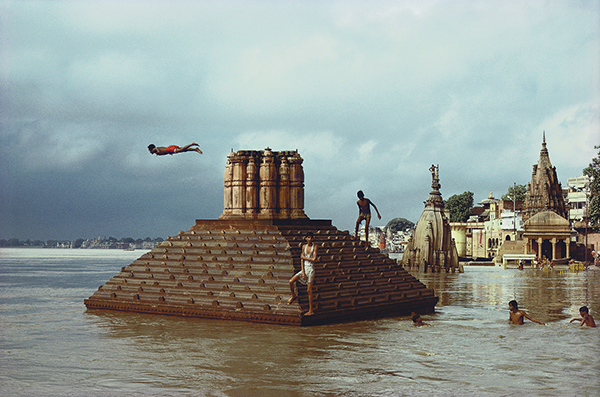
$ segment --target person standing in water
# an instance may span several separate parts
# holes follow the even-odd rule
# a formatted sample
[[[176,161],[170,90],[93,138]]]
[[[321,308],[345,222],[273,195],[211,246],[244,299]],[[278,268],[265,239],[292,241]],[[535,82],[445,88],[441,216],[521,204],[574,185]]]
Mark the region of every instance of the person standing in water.
[[[518,304],[516,300],[513,300],[508,303],[510,312],[509,317],[509,321],[513,324],[524,325],[524,317],[536,323],[544,325],[546,324],[531,317],[524,311],[518,309]]]
[[[356,239],[358,235],[358,229],[362,220],[365,220],[365,236],[366,240],[365,243],[365,247],[369,248],[369,229],[371,214],[370,206],[373,206],[376,212],[379,219],[381,219],[381,216],[375,204],[369,199],[364,197],[364,193],[361,190],[357,192],[358,199],[357,203],[359,210],[359,215],[355,227],[355,233],[354,235]]]
[[[574,322],[575,321],[580,321],[580,326],[586,325],[589,327],[596,327],[595,321],[594,321],[593,317],[589,314],[589,310],[586,306],[582,306],[579,310],[580,314],[583,318],[575,318],[570,321],[570,323]]]
[[[419,327],[420,326],[431,326],[430,324],[423,322],[423,321],[420,315],[416,314],[415,313],[412,317],[412,320],[415,326]]]
[[[307,285],[307,291],[309,302],[309,310],[304,315],[309,316],[314,314],[313,307],[313,293],[312,289],[315,277],[314,264],[317,258],[317,247],[314,243],[314,236],[312,232],[308,232],[305,238],[307,243],[302,246],[300,255],[301,263],[301,270],[297,273],[289,280],[289,284],[291,292],[291,297],[286,304],[291,305],[297,297],[295,289],[296,280],[302,283]]]

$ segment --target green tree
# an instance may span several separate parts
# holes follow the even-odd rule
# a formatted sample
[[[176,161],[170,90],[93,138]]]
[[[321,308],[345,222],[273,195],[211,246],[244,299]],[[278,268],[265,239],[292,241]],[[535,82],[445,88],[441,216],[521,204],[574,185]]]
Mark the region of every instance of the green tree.
[[[445,207],[450,213],[450,222],[466,222],[470,215],[471,210],[473,207],[473,192],[467,191],[459,195],[454,195],[448,198],[445,202]]]
[[[408,229],[414,228],[415,224],[412,222],[404,218],[394,218],[388,222],[384,229],[386,232],[389,228],[392,232],[405,231]]]
[[[73,244],[73,248],[80,248],[82,245],[84,241],[83,239],[79,238],[75,240]]]
[[[597,156],[598,157],[593,158],[591,164],[583,170],[583,174],[590,178],[590,190],[588,196],[588,214],[589,226],[596,231],[600,231],[600,149]],[[594,146],[595,150],[600,148],[600,146]]]
[[[500,198],[503,200],[513,201],[516,192],[516,201],[525,201],[527,186],[518,184],[514,186],[509,187],[507,193],[506,193]]]

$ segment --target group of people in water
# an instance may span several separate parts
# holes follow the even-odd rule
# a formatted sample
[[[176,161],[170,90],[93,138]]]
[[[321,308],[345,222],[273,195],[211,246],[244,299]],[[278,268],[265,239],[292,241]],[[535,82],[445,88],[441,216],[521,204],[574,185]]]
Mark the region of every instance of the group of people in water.
[[[516,300],[512,300],[508,303],[509,309],[509,322],[512,324],[523,325],[525,318],[535,323],[545,325],[545,323],[535,319],[530,316],[524,311],[518,308],[518,304]],[[579,310],[581,318],[574,318],[569,322],[579,321],[581,326],[596,327],[595,321],[589,313],[587,306],[582,306]],[[425,323],[418,314],[412,314],[412,320],[415,326],[431,326],[431,324]]]

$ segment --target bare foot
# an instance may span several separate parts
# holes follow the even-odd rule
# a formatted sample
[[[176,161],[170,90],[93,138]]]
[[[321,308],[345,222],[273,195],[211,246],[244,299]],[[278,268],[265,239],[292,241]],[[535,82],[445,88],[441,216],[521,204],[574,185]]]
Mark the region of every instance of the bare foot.
[[[194,142],[193,141],[191,145],[190,143],[190,146],[196,145],[194,146],[199,146],[195,141]]]
[[[309,311],[305,313],[304,316],[310,316],[314,315],[314,312],[313,311]]]
[[[202,151],[198,148],[194,149],[200,154],[202,154]]]
[[[287,302],[287,305],[291,305],[297,297],[297,295],[292,296]]]

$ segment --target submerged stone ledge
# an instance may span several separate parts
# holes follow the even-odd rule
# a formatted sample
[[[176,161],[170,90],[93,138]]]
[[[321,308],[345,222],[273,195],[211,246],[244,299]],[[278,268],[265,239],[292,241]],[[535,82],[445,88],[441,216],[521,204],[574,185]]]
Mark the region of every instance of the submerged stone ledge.
[[[366,249],[361,242],[332,226],[330,220],[198,220],[190,230],[171,237],[127,266],[96,291],[85,303],[87,309],[99,309],[292,325],[309,325],[351,321],[371,318],[407,315],[414,311],[421,314],[432,312],[438,299],[433,292],[386,255],[379,253],[378,249]],[[306,287],[299,284],[297,301],[287,306],[290,293],[288,281],[294,273],[300,270],[300,248],[307,231],[315,233],[315,242],[319,247],[319,258],[315,265],[316,279],[313,287],[315,314],[311,316],[301,315],[309,308]]]

